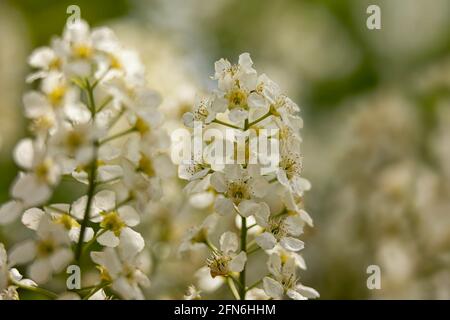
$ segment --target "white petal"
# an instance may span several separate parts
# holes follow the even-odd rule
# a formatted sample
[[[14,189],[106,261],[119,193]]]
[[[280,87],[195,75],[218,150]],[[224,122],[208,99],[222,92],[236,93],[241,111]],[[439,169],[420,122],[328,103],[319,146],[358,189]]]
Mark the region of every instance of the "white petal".
[[[31,208],[27,210],[26,210],[23,215],[21,220],[24,225],[30,229],[35,230],[37,230],[40,222],[45,213],[44,211],[38,208]]]
[[[244,71],[251,71],[253,63],[249,53],[243,53],[241,54],[240,54],[238,62]]]
[[[237,212],[236,211],[233,203],[230,199],[226,198],[218,198],[215,200],[214,209],[218,214],[222,215],[226,215]]]
[[[300,292],[294,291],[296,290],[289,289],[287,292],[287,294],[291,299],[296,300],[307,300],[307,298],[299,293]]]
[[[254,92],[250,94],[247,100],[249,107],[258,108],[263,108],[267,107],[267,102],[264,98],[264,97],[259,94]]]
[[[70,214],[74,217],[79,220],[82,220],[84,217],[87,201],[87,196],[82,196],[73,203],[71,207]]]
[[[15,200],[11,200],[3,204],[0,208],[0,225],[7,224],[14,222],[16,219],[22,212],[24,208],[21,202]]]
[[[34,151],[33,145],[33,141],[29,138],[25,138],[20,141],[16,146],[13,153],[16,164],[26,169],[31,169],[33,165]]]
[[[27,240],[14,246],[11,250],[9,254],[9,264],[12,266],[18,264],[22,264],[27,263],[34,259],[34,258],[36,254],[36,245],[34,241],[32,240]]]
[[[102,245],[109,247],[114,247],[118,246],[119,242],[120,242],[118,237],[111,231],[108,230],[97,238],[97,242],[101,244]]]
[[[313,227],[313,221],[311,217],[306,211],[301,209],[302,210],[299,210],[300,217],[311,227]]]
[[[299,293],[304,296],[311,299],[320,297],[320,294],[314,289],[310,287],[305,286],[301,284],[298,284],[296,288]]]
[[[98,168],[97,176],[98,174],[98,180],[102,182],[111,180],[116,179],[122,176],[123,174],[123,170],[121,166],[117,165],[103,165]]]
[[[254,215],[256,222],[259,226],[263,227],[267,227],[268,225],[268,221],[270,214],[270,209],[268,205],[264,202],[259,204],[259,209]]]
[[[224,192],[227,190],[227,186],[226,179],[224,174],[220,172],[215,172],[211,175],[210,182],[211,184],[217,192],[223,193]]]
[[[36,283],[41,284],[45,283],[49,280],[52,273],[52,268],[49,259],[38,259],[31,264],[28,270],[31,279],[33,279]]]
[[[264,196],[265,196],[269,187],[269,184],[267,180],[262,177],[258,177],[260,178],[256,178],[251,181],[252,194],[256,197],[260,198]]]
[[[247,258],[246,253],[243,251],[242,251],[230,261],[229,265],[229,269],[234,272],[241,272],[244,268]]]
[[[61,272],[64,267],[68,265],[73,258],[73,254],[71,250],[67,248],[63,248],[58,250],[50,257],[50,262],[52,267],[54,271],[58,273]]]
[[[304,242],[298,239],[291,237],[283,237],[280,242],[281,246],[287,250],[292,251],[298,251],[303,249],[304,247]]]
[[[93,206],[100,211],[108,211],[114,208],[116,203],[116,197],[114,192],[110,190],[103,190],[99,192],[94,196]]]
[[[258,235],[255,239],[256,242],[262,249],[267,250],[273,249],[273,248],[277,242],[277,241],[274,236],[270,233],[269,232],[265,232],[260,235]]]
[[[120,241],[119,252],[122,260],[126,261],[131,258],[132,258],[138,253],[143,250],[144,246],[145,246],[145,242],[141,234],[137,232],[130,228],[126,227],[121,232],[120,237]]]
[[[248,216],[254,215],[258,212],[261,207],[260,204],[250,200],[244,200],[238,205],[238,209],[240,214],[245,217],[250,217]]]
[[[285,225],[287,230],[290,235],[296,236],[300,236],[303,232],[303,228],[305,223],[303,219],[301,218],[299,214],[295,214],[297,215],[288,216],[285,220]]]
[[[263,282],[264,291],[265,291],[267,295],[274,299],[281,299],[284,291],[282,285],[273,279],[269,277],[264,277]]]
[[[118,209],[118,213],[121,218],[128,226],[132,227],[138,225],[140,221],[140,217],[139,215],[133,207],[128,205],[124,205],[126,206],[122,206]]]
[[[25,206],[34,206],[39,205],[43,203],[49,199],[52,191],[49,186],[43,183],[39,182],[35,175],[31,173],[25,174],[20,174],[14,183],[11,192],[13,197],[19,199],[23,201]]]
[[[274,253],[269,256],[269,259],[267,263],[267,266],[270,272],[276,277],[282,276],[281,275],[282,266],[281,263],[281,259],[279,255]]]
[[[114,249],[108,248],[101,252],[91,252],[91,257],[92,261],[101,266],[105,267],[108,271],[110,275],[114,278],[121,272],[122,268],[122,264],[117,255]]]
[[[229,231],[222,234],[219,241],[221,251],[228,255],[229,252],[233,252],[237,251],[238,247],[238,238],[236,234],[232,232]]]

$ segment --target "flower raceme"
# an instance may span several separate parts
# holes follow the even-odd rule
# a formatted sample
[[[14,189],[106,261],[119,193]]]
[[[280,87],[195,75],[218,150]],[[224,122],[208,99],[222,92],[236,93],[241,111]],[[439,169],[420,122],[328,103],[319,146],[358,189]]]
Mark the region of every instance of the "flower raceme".
[[[24,114],[30,123],[30,136],[20,141],[14,151],[14,160],[21,169],[11,188],[11,200],[0,206],[0,224],[7,224],[16,221],[20,215],[22,223],[36,234],[33,240],[27,240],[12,247],[7,265],[4,245],[0,247],[1,264],[0,293],[3,298],[17,298],[15,288],[28,289],[42,294],[45,290],[36,286],[47,283],[70,263],[89,256],[102,272],[92,290],[83,297],[104,296],[103,288],[111,288],[113,295],[128,299],[141,299],[143,295],[139,287],[148,285],[149,281],[137,263],[144,248],[144,239],[134,228],[139,224],[149,202],[161,196],[160,175],[168,172],[167,166],[171,165],[162,142],[168,139],[160,128],[162,117],[157,108],[161,100],[158,94],[146,86],[144,66],[134,51],[124,48],[111,30],[103,27],[91,30],[85,21],[79,20],[67,24],[61,37],[52,38],[51,45],[35,49],[27,61],[34,70],[27,78],[27,82],[36,83],[36,88],[23,96]],[[54,203],[50,201],[55,190],[63,179],[74,179],[86,194],[70,203]],[[5,275],[15,265],[27,265],[28,276],[36,282],[24,283],[17,271],[10,271],[14,276]],[[96,241],[104,250],[89,253],[90,247]],[[47,297],[56,298],[56,294],[46,292]]]
[[[257,298],[270,299],[281,299],[287,297],[294,299],[316,298],[320,296],[314,289],[301,285],[296,270],[307,268],[299,252],[305,245],[299,238],[305,225],[312,226],[312,219],[303,208],[304,192],[310,189],[310,184],[302,175],[302,156],[300,152],[302,120],[298,114],[301,109],[282,92],[277,84],[264,74],[258,75],[249,54],[245,52],[239,56],[239,64],[232,64],[223,58],[215,63],[215,72],[213,79],[217,81],[217,89],[207,96],[197,98],[192,112],[186,113],[183,118],[187,130],[172,137],[175,146],[171,157],[176,159],[182,149],[184,155],[179,163],[179,177],[188,181],[185,190],[191,197],[208,194],[206,190],[214,190],[214,212],[199,226],[194,226],[187,234],[180,247],[181,254],[204,247],[210,249],[211,255],[205,262],[210,274],[200,273],[210,283],[217,278],[223,278],[227,284],[236,299]],[[246,266],[251,254],[259,250],[265,251],[268,256],[268,275],[251,285],[246,284]],[[230,217],[238,222],[236,226],[239,232],[239,237],[232,231],[227,231],[220,236],[218,248],[211,240],[218,220]],[[252,139],[252,135],[261,136],[269,140],[270,150],[262,148]],[[199,139],[198,129],[211,130],[215,132],[204,135],[215,138]],[[199,296],[194,286],[186,297]],[[222,161],[217,161],[217,153]],[[221,152],[225,149],[225,157]]]

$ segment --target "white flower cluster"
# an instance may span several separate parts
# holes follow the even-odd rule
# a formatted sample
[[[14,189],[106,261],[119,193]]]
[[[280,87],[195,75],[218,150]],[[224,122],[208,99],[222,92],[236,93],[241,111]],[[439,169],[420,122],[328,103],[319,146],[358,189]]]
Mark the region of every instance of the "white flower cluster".
[[[246,299],[256,288],[262,282],[266,298],[280,299],[287,296],[293,299],[314,298],[320,296],[314,289],[303,286],[298,280],[297,267],[305,267],[303,260],[298,252],[303,249],[304,243],[297,238],[302,234],[305,223],[312,227],[312,219],[302,208],[304,192],[310,188],[309,182],[302,177],[302,158],[300,151],[302,119],[298,116],[299,107],[281,91],[277,84],[264,74],[258,75],[249,54],[245,53],[239,56],[239,63],[234,65],[222,58],[215,63],[215,74],[213,79],[217,80],[217,90],[205,98],[197,99],[193,112],[186,113],[183,117],[186,127],[194,127],[196,122],[201,122],[202,126],[233,130],[235,137],[243,137],[248,130],[255,130],[257,134],[263,129],[277,129],[277,135],[269,136],[279,144],[279,162],[275,171],[263,172],[261,163],[249,163],[249,154],[258,155],[260,150],[246,140],[245,150],[241,150],[245,156],[246,161],[239,163],[219,165],[206,156],[201,162],[197,159],[179,166],[179,177],[189,181],[186,187],[187,194],[195,195],[209,191],[215,194],[214,211],[200,226],[193,227],[188,233],[180,248],[181,252],[208,245],[211,251],[211,257],[206,261],[211,276],[226,278],[232,292],[237,299]],[[249,255],[262,248],[268,255],[268,275],[253,285],[247,286],[245,270]],[[220,216],[236,216],[240,236],[228,230],[220,236],[220,244],[217,248],[210,240],[210,236],[219,218],[216,213]],[[237,157],[236,153],[226,156]]]
[[[35,232],[36,238],[17,244],[11,249],[8,267],[28,264],[28,275],[39,285],[49,282],[53,274],[61,272],[69,263],[89,254],[89,247],[96,242],[106,248],[101,252],[90,252],[91,259],[101,269],[101,280],[97,291],[109,285],[121,298],[138,299],[143,297],[140,286],[149,285],[149,280],[140,269],[139,257],[144,247],[144,239],[135,229],[149,202],[160,197],[160,172],[164,173],[170,162],[165,152],[168,139],[158,128],[163,119],[157,109],[160,99],[159,95],[146,87],[144,68],[136,53],[123,47],[109,28],[98,28],[91,30],[86,22],[79,20],[67,24],[62,36],[53,39],[50,46],[36,49],[29,58],[29,64],[36,70],[26,79],[37,88],[26,93],[23,99],[25,116],[29,119],[32,137],[21,140],[14,151],[14,159],[21,170],[11,188],[11,200],[0,207],[0,224],[12,223],[20,216],[23,224]],[[63,179],[75,179],[86,189],[85,195],[71,203],[51,203],[52,193]],[[17,286],[17,271],[9,271],[14,276],[6,276],[6,254],[2,245],[0,251],[0,289],[3,295],[14,295],[10,284]]]

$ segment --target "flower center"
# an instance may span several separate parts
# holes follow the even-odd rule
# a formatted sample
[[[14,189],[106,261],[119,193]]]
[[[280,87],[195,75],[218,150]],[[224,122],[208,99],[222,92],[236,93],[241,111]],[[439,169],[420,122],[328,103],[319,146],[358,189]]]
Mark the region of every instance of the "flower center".
[[[55,222],[62,225],[66,230],[69,230],[73,228],[74,227],[80,227],[80,224],[73,218],[68,214],[64,213],[66,214],[62,214],[53,221]]]
[[[143,172],[150,177],[153,177],[155,174],[155,170],[151,159],[144,154],[142,152],[140,157],[138,170],[142,172]]]
[[[142,135],[143,135],[150,131],[150,127],[148,123],[144,120],[142,118],[138,117],[136,121],[135,126],[136,130]]]
[[[48,94],[48,98],[53,106],[55,106],[59,105],[66,91],[66,87],[63,85],[58,85]]]
[[[240,89],[235,89],[226,95],[227,100],[228,98],[230,108],[234,108],[238,107],[247,108],[247,93]]]
[[[228,264],[231,260],[231,257],[224,255],[213,254],[213,256],[207,260],[207,264],[210,269],[210,273],[213,278],[217,276],[224,276],[228,274],[229,272],[228,268]]]
[[[121,231],[126,225],[122,219],[120,217],[116,211],[110,211],[112,212],[102,213],[103,217],[103,219],[100,225],[104,229],[112,231],[117,236],[119,236]]]
[[[48,181],[48,176],[50,172],[50,169],[52,165],[52,160],[47,158],[42,162],[36,166],[35,170],[35,174],[39,180],[45,183],[49,182]]]
[[[268,230],[278,241],[285,236],[286,236],[287,232],[286,228],[282,220],[271,219],[269,222]]]
[[[53,239],[45,239],[40,241],[39,241],[37,245],[37,255],[40,257],[47,257],[52,254],[55,250],[56,249],[56,245]]]
[[[225,196],[232,199],[235,204],[239,204],[242,200],[251,198],[250,197],[250,195],[249,188],[246,181],[233,181],[228,184],[228,189],[226,193],[225,192]]]
[[[110,67],[114,69],[120,69],[122,68],[122,64],[121,63],[117,57],[113,55],[111,55],[109,56],[110,62]]]
[[[301,156],[293,154],[288,154],[287,156],[283,157],[280,163],[280,167],[286,172],[287,177],[289,180],[296,176],[298,176],[301,174],[303,167],[302,163]]]
[[[73,47],[73,52],[76,57],[82,59],[86,59],[91,57],[92,53],[92,49],[90,46],[83,44],[78,44]]]

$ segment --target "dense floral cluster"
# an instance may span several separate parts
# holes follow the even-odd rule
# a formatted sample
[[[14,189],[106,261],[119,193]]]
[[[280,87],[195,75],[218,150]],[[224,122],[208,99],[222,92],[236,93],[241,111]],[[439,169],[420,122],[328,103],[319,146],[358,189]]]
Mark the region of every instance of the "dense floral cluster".
[[[16,287],[25,287],[43,291],[39,286],[50,281],[53,274],[61,273],[70,263],[77,264],[84,257],[89,256],[102,272],[89,291],[80,291],[77,296],[84,298],[98,297],[104,287],[111,287],[116,296],[128,299],[144,298],[139,286],[148,286],[149,280],[141,268],[141,256],[145,243],[144,238],[135,230],[149,202],[161,197],[160,179],[170,162],[165,152],[168,140],[159,128],[163,118],[157,110],[160,99],[158,94],[146,86],[144,67],[135,52],[124,48],[109,28],[90,29],[86,22],[79,20],[67,24],[62,37],[53,38],[50,46],[36,49],[29,58],[29,64],[36,70],[26,79],[36,87],[23,96],[24,115],[29,119],[31,136],[20,141],[14,151],[14,160],[21,169],[11,188],[11,199],[0,207],[0,224],[9,224],[20,218],[24,225],[35,232],[35,237],[13,246],[7,256],[3,245],[0,246],[0,291],[3,298],[17,298]],[[52,203],[52,195],[63,179],[75,179],[86,194],[70,203]],[[22,280],[15,266],[25,266],[30,280]],[[105,250],[97,252],[89,250],[96,243]]]
[[[280,299],[287,296],[293,299],[317,298],[319,294],[313,289],[302,285],[297,276],[297,268],[305,266],[299,252],[305,245],[299,238],[305,225],[312,226],[312,219],[303,208],[303,193],[310,189],[310,183],[302,177],[302,156],[300,152],[302,119],[298,116],[299,107],[280,90],[279,86],[264,74],[258,75],[249,54],[240,54],[238,64],[233,65],[223,58],[215,63],[215,74],[213,79],[217,81],[217,89],[208,96],[197,99],[192,112],[186,113],[183,117],[185,125],[190,129],[199,125],[204,129],[226,130],[232,134],[226,135],[222,144],[236,146],[235,152],[224,156],[236,162],[225,164],[207,154],[218,145],[217,141],[209,143],[204,142],[205,152],[201,159],[194,155],[190,161],[184,161],[179,167],[179,177],[189,181],[185,189],[189,195],[211,193],[215,194],[214,211],[201,225],[193,227],[187,234],[180,248],[181,253],[200,247],[209,247],[211,255],[206,262],[211,278],[225,278],[235,297],[239,299],[254,297]],[[268,275],[251,285],[246,284],[246,266],[251,254],[261,249],[268,254]],[[260,154],[261,149],[250,142],[249,131],[256,132],[257,136],[264,133],[264,129],[276,129],[266,138],[279,147],[271,150],[279,159],[275,168],[265,169],[267,154]],[[212,243],[211,236],[218,220],[231,215],[236,218],[239,235],[232,231],[227,231],[220,236],[218,247]],[[187,298],[198,297],[196,288],[190,287]],[[251,155],[259,159],[256,163],[250,161]],[[238,161],[239,153],[244,154],[242,163]],[[258,287],[262,282],[264,293]]]

